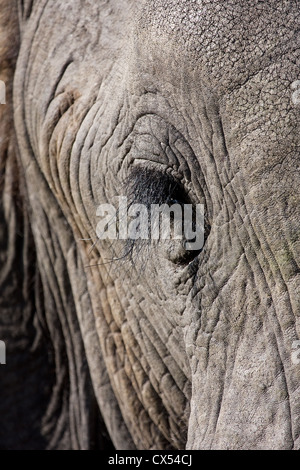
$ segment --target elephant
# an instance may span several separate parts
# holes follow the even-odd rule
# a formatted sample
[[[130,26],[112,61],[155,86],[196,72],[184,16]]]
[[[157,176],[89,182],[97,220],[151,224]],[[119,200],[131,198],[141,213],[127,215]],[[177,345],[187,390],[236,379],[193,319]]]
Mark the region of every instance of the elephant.
[[[0,313],[0,339],[6,345],[6,364],[1,365],[0,410],[0,448],[5,449],[116,449],[121,450],[300,449],[300,361],[299,357],[300,299],[300,209],[299,160],[300,136],[299,101],[299,0],[281,0],[0,0],[1,68],[0,79],[6,84],[6,104],[0,105]],[[175,202],[204,207],[204,243],[200,250],[188,250],[181,240],[124,240],[97,237],[98,206],[113,203],[120,197],[146,205]]]

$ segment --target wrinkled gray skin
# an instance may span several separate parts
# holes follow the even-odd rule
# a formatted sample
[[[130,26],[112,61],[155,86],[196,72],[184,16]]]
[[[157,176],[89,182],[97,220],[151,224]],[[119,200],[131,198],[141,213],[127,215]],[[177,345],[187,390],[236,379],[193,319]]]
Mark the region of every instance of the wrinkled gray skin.
[[[300,78],[299,36],[300,4],[299,0],[75,0],[1,1],[1,77],[8,85],[7,106],[1,105],[1,157],[0,306],[0,339],[7,343],[7,366],[1,366],[0,409],[0,444],[2,448],[109,448],[109,436],[117,449],[300,449],[300,365],[291,360],[293,342],[299,338],[300,222],[299,156],[300,134],[299,106],[293,102],[291,84]],[[209,229],[202,252],[187,260],[178,242],[150,243],[120,261],[109,261],[125,252],[122,243],[96,240],[97,206],[125,194],[124,180],[130,176],[139,195],[152,186],[151,175],[161,183],[158,190],[164,198],[166,174],[181,181],[182,191],[194,204],[204,202]]]

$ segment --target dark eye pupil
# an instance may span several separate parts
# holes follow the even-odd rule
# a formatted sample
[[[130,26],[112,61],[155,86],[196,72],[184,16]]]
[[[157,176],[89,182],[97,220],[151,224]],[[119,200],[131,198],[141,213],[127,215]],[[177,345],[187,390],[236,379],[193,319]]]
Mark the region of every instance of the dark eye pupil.
[[[169,206],[177,204],[179,205],[183,203],[181,202],[177,199],[172,198],[168,198],[167,200],[167,204],[171,205]]]

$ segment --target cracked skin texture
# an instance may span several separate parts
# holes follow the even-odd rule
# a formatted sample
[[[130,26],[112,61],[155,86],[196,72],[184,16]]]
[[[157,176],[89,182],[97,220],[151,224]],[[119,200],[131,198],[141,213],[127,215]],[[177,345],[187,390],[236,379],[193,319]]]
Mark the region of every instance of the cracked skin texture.
[[[291,84],[299,78],[299,1],[142,0],[64,1],[1,1],[1,35],[11,38],[9,47],[0,46],[1,79],[10,83],[6,107],[1,107],[0,250],[0,337],[7,343],[7,365],[1,369],[0,412],[6,425],[0,432],[0,448],[68,449],[107,448],[111,440],[116,449],[300,449],[299,366],[291,361],[292,343],[299,338],[299,243],[300,198],[299,187],[299,107],[292,102]],[[123,243],[96,240],[97,208],[100,203],[114,203],[118,195],[130,194],[151,204],[154,198],[165,199],[169,177],[179,182],[182,200],[205,204],[207,224],[206,241],[202,252],[187,258],[177,242],[137,244],[125,259]]]

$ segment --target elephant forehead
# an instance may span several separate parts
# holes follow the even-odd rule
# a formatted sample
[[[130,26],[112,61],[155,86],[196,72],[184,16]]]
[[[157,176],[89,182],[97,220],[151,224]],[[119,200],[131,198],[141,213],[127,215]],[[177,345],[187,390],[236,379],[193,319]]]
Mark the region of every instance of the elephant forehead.
[[[226,41],[226,49],[228,45],[233,48],[236,43],[240,44],[245,40],[253,45],[251,39],[256,43],[262,39],[275,39],[278,45],[281,37],[287,41],[288,37],[284,34],[289,30],[296,31],[296,18],[300,16],[297,2],[287,1],[277,2],[273,1],[265,2],[258,0],[249,1],[231,0],[225,2],[221,0],[189,0],[182,2],[178,0],[147,0],[142,10],[141,21],[146,25],[151,25],[162,31],[177,35],[176,39],[188,44],[191,49],[203,50],[210,40],[212,45],[222,41]]]
[[[298,3],[289,1],[277,2],[273,1],[265,2],[258,0],[242,2],[238,0],[223,1],[219,0],[189,0],[182,2],[178,0],[155,0],[151,2],[147,0],[140,19],[141,28],[152,32],[150,43],[162,40],[162,49],[167,48],[171,56],[174,50],[170,47],[173,42],[177,54],[182,55],[182,59],[191,63],[193,68],[200,71],[202,78],[205,74],[209,80],[215,79],[223,84],[224,89],[233,88],[238,84],[242,84],[254,74],[273,63],[292,49],[297,49],[297,25],[299,21],[299,12]]]

